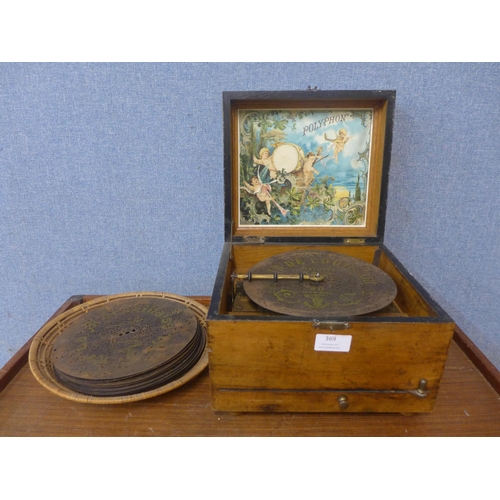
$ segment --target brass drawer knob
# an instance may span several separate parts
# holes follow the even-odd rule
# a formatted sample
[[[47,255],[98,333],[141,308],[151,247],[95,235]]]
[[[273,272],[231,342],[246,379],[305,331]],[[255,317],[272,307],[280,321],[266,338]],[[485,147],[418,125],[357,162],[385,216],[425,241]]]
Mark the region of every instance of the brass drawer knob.
[[[344,410],[348,408],[349,406],[349,404],[347,396],[343,395],[342,395],[338,397],[338,401],[340,409]]]

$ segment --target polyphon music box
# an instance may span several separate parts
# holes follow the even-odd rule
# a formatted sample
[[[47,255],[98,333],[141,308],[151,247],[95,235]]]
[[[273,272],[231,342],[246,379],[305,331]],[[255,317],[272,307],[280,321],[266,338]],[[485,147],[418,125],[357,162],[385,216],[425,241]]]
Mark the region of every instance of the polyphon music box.
[[[213,409],[224,411],[371,412],[427,412],[433,409],[455,324],[386,247],[383,242],[395,98],[395,91],[301,91],[297,92],[225,92],[224,97],[225,241],[208,316],[209,362]]]

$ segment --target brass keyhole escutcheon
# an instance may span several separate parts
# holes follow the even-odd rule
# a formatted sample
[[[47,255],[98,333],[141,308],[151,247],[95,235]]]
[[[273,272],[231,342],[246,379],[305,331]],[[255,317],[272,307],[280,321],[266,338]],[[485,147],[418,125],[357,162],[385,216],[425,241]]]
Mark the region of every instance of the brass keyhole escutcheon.
[[[342,395],[338,397],[338,401],[340,409],[344,410],[348,408],[349,406],[349,404],[347,396],[343,395]]]

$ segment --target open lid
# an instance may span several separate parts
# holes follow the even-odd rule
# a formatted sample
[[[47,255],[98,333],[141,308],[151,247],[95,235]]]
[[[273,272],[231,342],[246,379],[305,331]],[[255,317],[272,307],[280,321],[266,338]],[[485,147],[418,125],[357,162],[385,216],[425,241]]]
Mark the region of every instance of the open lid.
[[[383,240],[395,99],[396,91],[281,91],[277,92],[223,92],[224,118],[225,227],[225,241],[239,241],[256,238],[271,242],[331,242],[354,238],[363,239],[367,242],[379,242]]]

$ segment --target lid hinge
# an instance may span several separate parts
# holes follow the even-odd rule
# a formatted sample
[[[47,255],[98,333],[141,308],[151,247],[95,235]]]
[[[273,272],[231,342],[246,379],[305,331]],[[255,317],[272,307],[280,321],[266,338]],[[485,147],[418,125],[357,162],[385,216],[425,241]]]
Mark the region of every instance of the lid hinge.
[[[264,244],[266,238],[261,236],[244,236],[242,239],[243,243],[250,244]]]
[[[365,238],[344,238],[343,242],[346,244],[352,244],[357,245],[364,244],[365,242]]]

